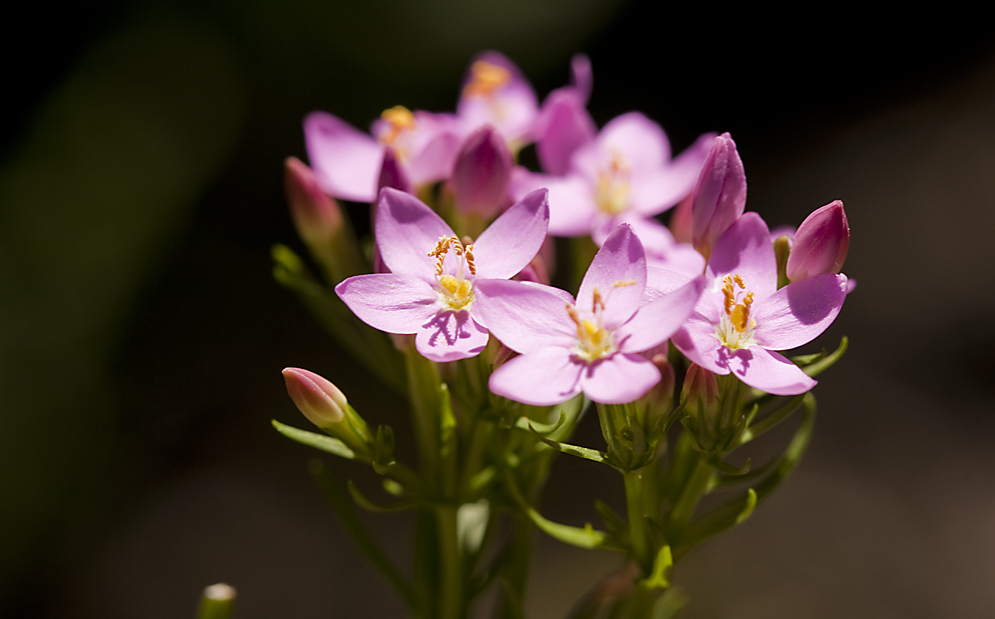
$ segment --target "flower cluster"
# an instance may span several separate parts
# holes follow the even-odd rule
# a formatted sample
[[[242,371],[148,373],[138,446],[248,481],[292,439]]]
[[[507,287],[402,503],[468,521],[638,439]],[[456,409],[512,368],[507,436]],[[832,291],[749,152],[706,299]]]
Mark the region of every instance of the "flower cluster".
[[[571,402],[596,402],[607,448],[599,458],[625,472],[658,465],[673,421],[680,420],[709,474],[724,470],[720,458],[763,431],[762,420],[751,426],[758,407],[808,393],[834,358],[789,358],[780,353],[810,343],[835,320],[852,285],[841,271],[850,241],[843,204],[837,200],[813,212],[795,231],[774,236],[759,214],[746,211],[746,175],[731,135],[705,134],[675,157],[663,128],[638,111],[613,118],[599,130],[586,108],[594,81],[587,57],[573,59],[571,83],[540,99],[512,61],[488,51],[470,63],[454,113],[437,113],[396,106],[383,111],[366,134],[326,112],[312,112],[303,123],[310,168],[294,158],[287,161],[286,184],[297,229],[334,291],[331,297],[285,247],[277,251],[278,277],[301,294],[348,350],[388,383],[409,391],[422,458],[435,475],[444,464],[452,431],[472,442],[474,424],[502,416],[508,432],[532,428],[525,405],[563,410]],[[283,374],[297,407],[336,441],[336,450],[295,434],[292,438],[367,462],[404,480],[392,455],[393,435],[383,429],[371,431],[334,385],[307,370],[289,369]],[[661,549],[688,539],[696,498],[713,487],[694,476],[683,478],[660,520],[663,532],[650,534],[641,515],[616,540],[648,575],[658,573]],[[335,199],[369,203],[374,233],[366,253]],[[553,431],[539,443],[509,442],[507,449],[555,449],[595,459],[590,453],[561,442],[567,436]],[[518,152],[533,144],[541,169],[536,172],[517,164]],[[477,459],[462,476],[519,461],[506,454],[489,464]],[[457,504],[488,495],[443,485]],[[767,415],[769,426],[800,406],[795,397],[788,412]],[[658,216],[677,205],[668,227]],[[675,399],[674,382],[682,377],[685,385]]]

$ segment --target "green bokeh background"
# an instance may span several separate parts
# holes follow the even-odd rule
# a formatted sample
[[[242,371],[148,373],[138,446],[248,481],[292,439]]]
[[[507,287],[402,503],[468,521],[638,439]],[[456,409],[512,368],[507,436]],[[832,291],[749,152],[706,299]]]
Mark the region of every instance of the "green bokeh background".
[[[748,205],[773,223],[798,224],[810,210],[839,197],[846,205],[854,235],[846,270],[859,284],[824,344],[850,334],[852,350],[819,389],[821,420],[810,456],[786,488],[735,532],[693,555],[677,574],[694,599],[688,617],[988,617],[995,613],[995,512],[992,402],[995,243],[995,46],[980,20],[867,21],[866,16],[799,16],[660,5],[634,0],[278,2],[102,1],[86,6],[33,5],[4,41],[6,126],[0,136],[0,617],[192,617],[200,588],[224,580],[239,588],[238,617],[395,617],[401,606],[353,548],[306,478],[307,451],[276,436],[267,420],[302,424],[284,392],[279,370],[290,364],[316,370],[338,383],[368,417],[404,428],[402,406],[349,362],[269,276],[269,246],[280,241],[298,248],[280,191],[284,156],[304,156],[300,120],[311,109],[326,109],[361,127],[392,104],[438,111],[452,110],[466,63],[480,49],[500,49],[520,65],[542,96],[566,81],[570,54],[584,50],[593,61],[595,84],[590,108],[599,124],[635,108],[660,121],[679,150],[704,131],[730,131],[738,143],[751,185]],[[586,554],[543,539],[537,550],[532,617],[561,616],[590,583],[616,565],[614,556]],[[593,518],[592,489],[618,502],[613,475],[565,458],[556,465],[545,514],[577,525]],[[407,531],[376,515],[370,521],[398,561],[406,557]],[[341,474],[369,481],[366,472],[337,462]],[[579,440],[597,447],[598,431],[589,423]]]

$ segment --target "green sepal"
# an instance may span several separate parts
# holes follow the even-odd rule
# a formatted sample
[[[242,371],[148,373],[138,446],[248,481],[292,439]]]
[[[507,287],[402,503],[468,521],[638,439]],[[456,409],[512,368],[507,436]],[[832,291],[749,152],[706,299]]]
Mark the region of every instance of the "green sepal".
[[[302,444],[307,445],[326,452],[347,459],[361,461],[363,460],[342,441],[336,438],[299,429],[284,424],[272,419],[272,424],[277,431],[288,438]]]
[[[639,582],[641,586],[652,589],[663,589],[669,587],[670,583],[669,578],[670,571],[673,565],[673,557],[671,549],[669,545],[664,545],[658,551],[654,561],[652,572],[647,578]]]
[[[363,495],[353,481],[349,480],[347,483],[347,488],[354,502],[359,506],[368,511],[380,513],[392,513],[406,510],[417,506],[417,501],[403,500],[390,505],[378,505]]]
[[[839,345],[835,351],[827,355],[824,350],[821,354],[793,358],[792,360],[803,366],[802,368],[811,378],[816,376],[836,363],[841,358],[848,348],[848,338],[843,336]],[[809,361],[808,357],[815,357]]]
[[[543,436],[533,428],[530,423],[529,428],[533,433],[537,437],[545,444],[563,453],[600,463],[608,463],[607,454],[593,449],[558,442],[547,438]]]
[[[551,434],[562,427],[567,422],[567,416],[565,411],[561,411],[559,416],[556,422],[552,424],[546,424],[532,420],[526,417],[519,417],[515,422],[514,427],[524,431],[531,431],[543,437]]]
[[[658,599],[652,610],[651,619],[676,619],[680,613],[689,604],[689,597],[679,586],[672,586]]]

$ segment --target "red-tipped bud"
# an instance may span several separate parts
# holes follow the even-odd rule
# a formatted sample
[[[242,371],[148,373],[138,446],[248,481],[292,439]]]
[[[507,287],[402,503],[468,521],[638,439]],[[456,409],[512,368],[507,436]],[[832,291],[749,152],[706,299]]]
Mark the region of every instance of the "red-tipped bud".
[[[309,247],[317,247],[327,244],[343,226],[343,217],[338,205],[321,189],[312,170],[297,158],[289,157],[285,163],[285,190],[290,207],[293,221],[298,233]]]
[[[660,373],[661,379],[641,400],[646,412],[647,426],[646,430],[648,434],[654,433],[671,412],[674,406],[675,372],[673,367],[669,362],[667,354],[668,350],[668,342],[664,343],[642,354],[656,366]]]
[[[315,425],[325,430],[329,430],[343,421],[348,405],[347,400],[342,392],[332,383],[326,379],[312,372],[297,368],[285,368],[282,373],[285,379],[287,389],[290,396],[299,410]]]
[[[489,219],[511,204],[509,189],[513,165],[513,161],[505,141],[491,126],[485,126],[471,134],[464,143],[455,161],[452,177],[450,181],[458,210],[463,213],[474,213]]]
[[[787,277],[792,282],[823,274],[840,272],[848,252],[850,232],[842,201],[836,200],[814,211],[802,223],[796,232],[786,268]]]
[[[708,259],[716,241],[744,212],[747,192],[745,172],[735,144],[728,132],[715,138],[699,176],[693,192],[692,205],[692,241],[695,248]]]
[[[718,393],[718,386],[715,374],[695,364],[691,364],[686,375],[682,390],[681,399],[687,409],[694,409],[697,413],[709,411],[717,405]]]

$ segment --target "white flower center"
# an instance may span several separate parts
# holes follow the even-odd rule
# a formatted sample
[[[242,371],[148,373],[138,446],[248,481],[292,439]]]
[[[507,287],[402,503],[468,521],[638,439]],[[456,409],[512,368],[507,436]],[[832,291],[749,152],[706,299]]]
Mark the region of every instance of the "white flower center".
[[[435,277],[438,284],[439,303],[444,307],[456,311],[468,309],[474,300],[473,277],[476,273],[473,255],[473,244],[464,245],[455,234],[448,237],[441,237],[433,250],[426,255],[436,258]],[[444,263],[450,249],[454,250],[454,258],[457,262],[456,275],[444,274]],[[465,271],[469,271],[470,280],[465,277]]]
[[[750,314],[754,296],[753,292],[746,290],[744,280],[739,274],[731,276],[726,275],[723,279],[724,312],[715,328],[715,335],[722,344],[733,350],[756,346],[757,342],[754,336],[756,321]]]

